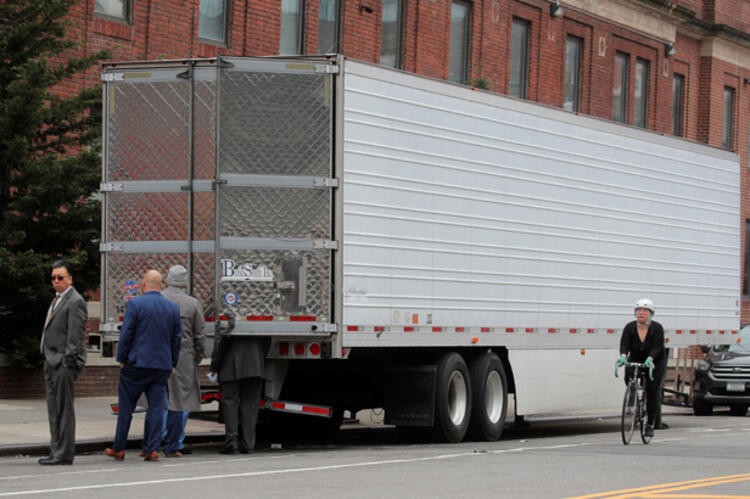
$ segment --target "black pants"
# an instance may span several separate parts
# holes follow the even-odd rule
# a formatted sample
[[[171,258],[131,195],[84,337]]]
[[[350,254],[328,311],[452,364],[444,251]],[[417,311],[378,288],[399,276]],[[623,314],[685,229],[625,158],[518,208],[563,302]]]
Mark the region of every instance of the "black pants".
[[[235,447],[239,444],[243,450],[251,450],[255,449],[256,436],[255,429],[258,415],[260,398],[262,394],[264,379],[257,377],[220,382],[220,389],[222,397],[222,407],[225,423],[225,445]]]
[[[653,426],[660,411],[661,399],[661,387],[662,381],[666,372],[666,362],[660,362],[655,364],[653,374],[654,378],[652,381],[646,374],[646,389],[647,403],[648,425]],[[626,368],[625,379],[626,385],[633,377],[633,368]]]

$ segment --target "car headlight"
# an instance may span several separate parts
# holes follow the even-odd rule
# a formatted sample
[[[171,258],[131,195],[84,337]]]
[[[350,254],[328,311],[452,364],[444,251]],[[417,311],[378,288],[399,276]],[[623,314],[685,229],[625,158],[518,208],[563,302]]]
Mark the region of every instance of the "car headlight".
[[[698,360],[695,366],[695,369],[699,371],[707,371],[710,369],[710,365],[707,361],[703,360]]]

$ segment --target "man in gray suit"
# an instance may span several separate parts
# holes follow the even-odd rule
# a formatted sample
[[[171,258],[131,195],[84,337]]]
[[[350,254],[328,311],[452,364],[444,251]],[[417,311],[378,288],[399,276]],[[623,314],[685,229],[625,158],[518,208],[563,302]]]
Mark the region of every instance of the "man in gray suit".
[[[52,285],[56,293],[47,315],[39,348],[45,357],[44,370],[48,416],[51,436],[49,456],[38,460],[41,465],[69,465],[73,463],[75,448],[74,382],[86,364],[86,352],[84,344],[86,322],[88,318],[86,302],[73,287],[72,268],[70,263],[64,260],[59,260],[53,264],[51,273]]]
[[[179,306],[182,329],[182,336],[178,362],[174,373],[168,380],[168,408],[166,422],[167,432],[163,451],[167,457],[181,457],[186,450],[183,445],[188,414],[201,409],[198,366],[205,354],[205,326],[203,308],[197,299],[187,294],[188,271],[181,264],[170,267],[166,280],[167,287],[162,291],[162,296],[174,302]]]
[[[217,331],[211,359],[210,372],[217,373],[222,397],[221,403],[225,422],[225,445],[220,454],[252,453],[255,447],[256,435],[255,430],[264,381],[264,371],[265,349],[262,339],[245,336],[222,335]]]

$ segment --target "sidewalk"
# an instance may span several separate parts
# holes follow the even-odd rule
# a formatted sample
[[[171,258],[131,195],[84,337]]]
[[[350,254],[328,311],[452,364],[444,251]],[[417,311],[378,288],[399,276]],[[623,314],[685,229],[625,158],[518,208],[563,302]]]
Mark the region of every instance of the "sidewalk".
[[[49,441],[50,437],[46,403],[44,399],[19,400],[15,399],[0,399],[0,456],[25,455],[45,455],[49,450]],[[117,396],[110,397],[85,397],[76,399],[76,453],[101,451],[111,445],[115,430],[116,416],[112,414],[110,404],[117,402]],[[224,425],[216,422],[215,418],[198,419],[191,417],[188,421],[185,441],[189,444],[196,441],[224,441]],[[142,437],[144,412],[134,414],[129,435],[129,446],[137,446]],[[203,404],[203,411],[218,411],[218,403]]]

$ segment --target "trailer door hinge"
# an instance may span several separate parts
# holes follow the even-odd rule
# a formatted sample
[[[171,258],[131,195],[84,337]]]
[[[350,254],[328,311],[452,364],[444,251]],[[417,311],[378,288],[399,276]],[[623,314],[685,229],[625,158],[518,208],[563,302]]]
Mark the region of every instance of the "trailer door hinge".
[[[340,70],[338,65],[328,64],[315,64],[315,73],[338,74]]]
[[[100,185],[100,192],[124,192],[124,184],[117,182],[102,182]]]
[[[337,241],[331,240],[327,240],[317,239],[313,241],[313,249],[327,249],[336,250],[338,249],[338,245]]]
[[[104,253],[105,252],[121,252],[125,249],[123,243],[109,242],[111,243],[100,243],[100,252]]]

